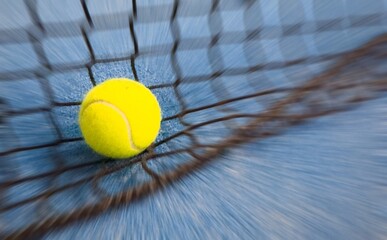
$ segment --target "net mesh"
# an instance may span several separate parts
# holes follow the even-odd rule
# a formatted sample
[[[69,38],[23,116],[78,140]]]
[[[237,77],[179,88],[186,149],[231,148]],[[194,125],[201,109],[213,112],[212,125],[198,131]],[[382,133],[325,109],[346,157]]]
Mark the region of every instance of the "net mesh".
[[[262,26],[257,12],[261,5],[258,1],[228,1],[212,0],[196,9],[192,1],[175,1],[161,5],[137,6],[136,0],[130,1],[131,11],[115,14],[114,19],[107,15],[95,13],[93,6],[83,0],[79,2],[82,20],[45,23],[38,12],[37,1],[24,1],[25,8],[31,20],[29,27],[2,30],[0,40],[2,46],[30,44],[31,52],[15,52],[26,57],[36,56],[36,64],[22,65],[14,69],[3,67],[0,78],[4,82],[24,81],[32,86],[37,85],[43,94],[45,105],[18,109],[13,108],[6,99],[0,98],[0,130],[13,142],[0,147],[1,165],[4,173],[0,183],[0,213],[2,221],[15,212],[26,220],[1,229],[2,236],[11,239],[42,235],[53,229],[100,214],[109,209],[141,199],[176,181],[213,161],[228,148],[254,140],[270,137],[281,133],[291,126],[302,123],[310,119],[351,109],[367,100],[378,97],[387,89],[384,64],[387,37],[382,35],[359,47],[347,46],[345,41],[335,50],[328,49],[312,55],[305,36],[321,34],[336,34],[332,41],[337,41],[338,34],[344,29],[369,29],[383,25],[385,17],[383,13],[373,12],[369,14],[340,16],[329,19],[306,19],[298,22],[285,19],[277,26]],[[105,75],[98,74],[100,64],[112,66],[123,66],[133,79],[142,82],[164,99],[164,108],[173,109],[163,119],[162,132],[158,139],[144,154],[118,162],[89,155],[83,159],[65,159],[68,151],[78,151],[76,146],[84,144],[80,134],[68,133],[73,124],[80,101],[69,101],[76,98],[58,99],[50,75],[70,74],[92,86],[98,84]],[[126,30],[129,37],[128,53],[112,57],[95,51],[92,34],[115,29]],[[60,39],[78,37],[88,57],[76,57],[61,62],[48,55],[47,45]],[[171,70],[170,76],[164,76],[166,82],[148,82],[143,76],[150,76],[142,65],[144,57],[162,59],[162,66]],[[163,23],[170,31],[170,39],[161,44],[147,43],[142,32],[135,27],[144,23],[151,32],[160,26],[153,23]],[[182,18],[203,20],[203,36],[190,36],[183,24],[178,20]],[[13,170],[23,168],[20,159],[27,156],[48,166],[24,174]],[[277,58],[274,52],[262,59],[255,49],[264,52],[265,44],[258,41],[276,39],[282,58]],[[28,132],[30,128],[36,128],[50,136],[41,141],[27,142],[29,135],[18,139],[18,132]],[[222,14],[237,10],[242,20],[238,29],[228,28],[229,24]],[[117,191],[109,191],[110,176],[131,177],[131,181],[113,182],[119,186]],[[188,66],[196,60],[190,58],[198,52],[202,52],[200,71],[192,72]],[[201,96],[190,96],[193,88],[200,89],[199,94],[210,95],[212,102],[194,102]],[[38,121],[28,128],[14,129],[27,124],[22,116],[37,116]],[[282,84],[272,84],[263,73],[290,80]],[[55,199],[69,197],[66,208],[55,207]],[[231,88],[228,83],[232,77],[237,78],[240,89]],[[303,45],[309,52],[303,53],[302,47],[294,47],[295,51],[289,50],[290,43]],[[87,197],[80,195],[73,202],[70,197],[81,192]],[[39,184],[30,191],[23,191],[31,184]],[[322,72],[315,69],[316,65],[325,66]],[[9,95],[16,97],[21,91],[15,91]],[[203,135],[203,128],[212,135]],[[226,54],[232,50],[232,59]],[[12,194],[17,194],[19,198],[11,198]],[[45,155],[45,149],[51,150]],[[157,77],[163,74],[156,72]],[[70,116],[62,115],[71,112]]]

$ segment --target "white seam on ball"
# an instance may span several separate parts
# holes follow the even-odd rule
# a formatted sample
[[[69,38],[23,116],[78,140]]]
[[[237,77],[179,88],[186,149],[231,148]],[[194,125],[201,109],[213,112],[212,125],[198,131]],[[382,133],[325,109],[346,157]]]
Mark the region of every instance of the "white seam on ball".
[[[83,110],[83,112],[86,108],[95,103],[100,103],[112,108],[118,112],[123,119],[126,125],[128,130],[129,144],[131,148],[137,151],[141,151],[143,149],[138,148],[134,143],[132,136],[130,123],[125,115],[119,108],[112,104],[106,101],[102,100],[98,100],[88,103]]]

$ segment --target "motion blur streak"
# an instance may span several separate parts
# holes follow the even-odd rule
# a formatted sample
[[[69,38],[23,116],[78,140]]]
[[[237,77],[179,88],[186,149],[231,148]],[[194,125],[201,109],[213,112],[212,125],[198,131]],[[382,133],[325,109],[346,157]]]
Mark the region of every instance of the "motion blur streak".
[[[387,0],[156,0],[11,0],[0,0],[0,239],[318,239],[387,239]],[[107,79],[120,77],[134,79],[148,86],[158,98],[163,112],[162,129],[155,143],[143,155],[123,160],[106,159],[93,152],[84,142],[77,123],[79,106],[87,91]]]

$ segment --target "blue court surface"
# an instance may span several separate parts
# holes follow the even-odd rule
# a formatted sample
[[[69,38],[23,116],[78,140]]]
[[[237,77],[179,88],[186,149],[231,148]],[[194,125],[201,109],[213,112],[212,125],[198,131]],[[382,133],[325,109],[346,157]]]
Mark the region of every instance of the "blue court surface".
[[[358,104],[349,110],[310,119],[298,125],[285,127],[281,133],[230,147],[216,155],[206,166],[193,171],[153,193],[59,227],[47,226],[50,219],[58,219],[67,214],[74,216],[85,206],[97,206],[102,200],[111,199],[152,180],[137,158],[116,161],[97,155],[84,143],[78,125],[79,104],[86,93],[94,86],[110,78],[121,77],[136,79],[152,89],[160,103],[164,120],[148,167],[160,176],[196,159],[190,150],[199,154],[230,137],[238,129],[249,123],[252,117],[242,117],[193,128],[192,126],[235,114],[243,115],[263,113],[276,103],[290,96],[290,90],[280,91],[221,104],[216,103],[275,89],[295,89],[320,75],[336,64],[343,56],[387,31],[387,0],[381,0],[208,0],[202,1],[180,0],[67,0],[61,1],[39,0],[0,0],[0,236],[15,236],[32,224],[38,229],[44,229],[42,238],[50,239],[385,239],[387,234],[387,98],[385,92]],[[354,68],[351,81],[371,81],[373,76],[363,74],[363,68]],[[385,74],[386,60],[373,64],[364,64]],[[372,90],[365,88],[362,93]]]

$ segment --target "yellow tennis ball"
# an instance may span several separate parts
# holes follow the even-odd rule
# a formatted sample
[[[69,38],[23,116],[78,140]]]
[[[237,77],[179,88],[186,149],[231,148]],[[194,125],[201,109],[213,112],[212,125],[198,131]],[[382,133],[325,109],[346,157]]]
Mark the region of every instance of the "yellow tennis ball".
[[[79,122],[81,131],[87,144],[98,153],[102,155],[114,158],[127,158],[138,154],[144,151],[156,138],[160,129],[161,119],[161,111],[157,100],[150,90],[140,83],[135,81],[123,78],[114,78],[106,81],[98,85],[89,91],[82,102],[79,115]]]

